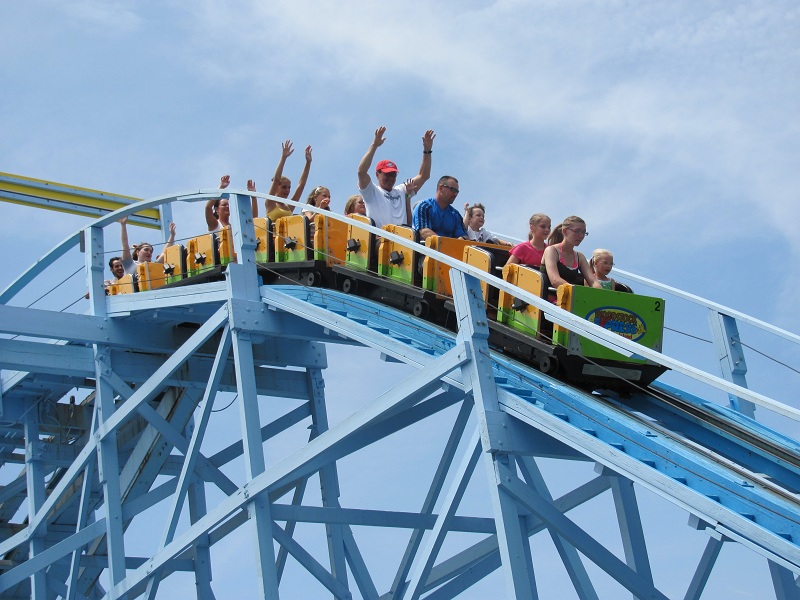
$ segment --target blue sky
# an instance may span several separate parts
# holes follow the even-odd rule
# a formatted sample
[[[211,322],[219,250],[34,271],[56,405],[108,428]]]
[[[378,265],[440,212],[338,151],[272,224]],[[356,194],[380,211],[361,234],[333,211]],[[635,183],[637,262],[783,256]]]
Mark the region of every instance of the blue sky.
[[[613,249],[617,267],[699,294],[797,333],[796,299],[800,290],[800,239],[796,232],[800,202],[800,11],[796,2],[709,1],[705,2],[551,1],[336,2],[174,1],[75,0],[68,2],[36,0],[0,3],[0,171],[145,198],[180,191],[217,186],[220,174],[231,173],[234,188],[253,178],[265,192],[284,139],[293,139],[296,149],[285,172],[295,182],[302,167],[302,148],[311,143],[314,159],[306,191],[321,184],[332,189],[332,208],[340,212],[347,197],[356,192],[356,168],[378,125],[387,126],[387,141],[375,157],[397,161],[402,177],[416,174],[421,158],[421,136],[426,129],[435,129],[432,179],[448,173],[460,179],[460,200],[486,204],[488,229],[524,238],[530,214],[545,211],[555,223],[571,213],[584,217],[591,234],[580,248],[587,254],[598,246]],[[0,286],[87,220],[3,203],[6,226],[0,247],[13,257],[0,271]],[[204,230],[200,205],[176,208],[179,238]],[[107,233],[107,248],[119,248],[114,226]],[[154,232],[132,230],[131,237],[155,240]],[[421,199],[434,193],[431,181],[420,192]],[[82,294],[80,280],[69,293]]]

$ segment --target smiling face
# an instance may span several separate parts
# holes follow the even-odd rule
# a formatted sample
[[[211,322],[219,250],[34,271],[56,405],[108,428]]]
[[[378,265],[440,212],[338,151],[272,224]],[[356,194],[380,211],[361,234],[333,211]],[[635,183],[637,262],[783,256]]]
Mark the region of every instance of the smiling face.
[[[543,218],[532,224],[531,224],[530,228],[533,242],[534,241],[543,243],[551,233],[551,220],[548,218]]]
[[[360,197],[354,201],[353,210],[354,213],[366,216],[367,213],[364,199]]]
[[[397,178],[398,172],[396,171],[378,171],[376,175],[378,182],[379,187],[387,191],[391,191],[395,184]]]
[[[113,275],[116,279],[118,279],[125,275],[125,271],[121,259],[115,259],[111,261],[110,269]]]
[[[288,198],[291,191],[291,182],[288,178],[282,177],[279,183],[276,193],[277,196],[283,198]]]
[[[153,248],[150,244],[146,243],[142,243],[137,249],[136,255],[134,256],[134,260],[141,262],[152,262]]]

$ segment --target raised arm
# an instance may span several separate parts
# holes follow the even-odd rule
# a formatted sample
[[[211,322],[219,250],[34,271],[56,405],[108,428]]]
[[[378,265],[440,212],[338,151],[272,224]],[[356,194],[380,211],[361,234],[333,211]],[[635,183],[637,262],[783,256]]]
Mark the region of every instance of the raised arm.
[[[251,195],[251,209],[253,218],[258,218],[258,206],[257,197]],[[256,192],[256,184],[254,180],[250,179],[247,183],[247,189],[252,192]]]
[[[209,231],[214,231],[218,226],[219,222],[217,217],[214,213],[214,205],[218,200],[211,199],[206,202],[205,207],[205,216]],[[223,189],[227,188],[230,182],[230,175],[223,175],[220,180],[220,184],[219,189]]]
[[[464,213],[463,222],[465,229],[467,229],[469,225],[469,202],[465,202],[464,207]]]
[[[374,138],[367,151],[361,160],[358,167],[358,180],[359,190],[363,190],[367,188],[371,181],[369,173],[375,153],[380,146],[385,142],[384,134],[387,128],[382,126],[375,130]]]
[[[288,157],[293,153],[293,149],[291,140],[287,140],[282,143],[281,156],[272,179],[272,182],[269,191],[269,195],[275,196],[280,185],[280,181],[283,175],[283,168]],[[265,205],[266,213],[269,214],[276,205],[276,201],[268,199],[265,199]]]
[[[426,181],[430,178],[432,149],[435,134],[433,130],[427,130],[422,138],[423,146],[423,156],[419,174],[414,177],[413,179],[416,190],[420,190]]]
[[[281,177],[283,176],[283,168],[288,157],[294,152],[291,140],[285,140],[282,145],[281,157],[280,158],[274,174],[269,192],[270,195],[275,195],[279,186]]]
[[[301,200],[310,170],[312,159],[312,149],[310,145],[305,148],[305,165],[297,184],[295,191],[291,199],[298,203]]]
[[[128,240],[127,227],[127,223],[128,217],[124,217],[119,220],[121,228],[121,257],[124,263],[133,261]]]
[[[176,226],[174,222],[171,222],[169,227],[170,231],[169,237],[164,247],[164,251],[159,255],[155,262],[161,263],[165,263],[165,253],[166,249],[174,244],[176,231]]]

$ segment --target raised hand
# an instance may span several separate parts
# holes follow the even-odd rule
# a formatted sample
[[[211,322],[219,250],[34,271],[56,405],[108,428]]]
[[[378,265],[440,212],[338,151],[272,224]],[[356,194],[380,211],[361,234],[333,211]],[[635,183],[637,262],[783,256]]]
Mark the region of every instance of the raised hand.
[[[423,146],[423,151],[430,151],[432,148],[434,139],[436,136],[433,130],[427,130],[422,138]]]
[[[254,180],[251,179],[247,181],[247,187],[248,191],[254,192],[257,191],[256,188],[256,184]]]
[[[373,146],[378,147],[382,145],[386,141],[384,137],[383,137],[387,128],[382,126],[377,129],[376,128]]]
[[[220,184],[219,189],[224,189],[228,187],[230,183],[230,175],[223,175],[220,180]]]
[[[305,150],[305,158],[307,163],[311,163],[312,161],[312,148],[309,144]]]
[[[288,158],[293,152],[293,146],[291,140],[285,140],[282,145],[282,158]]]

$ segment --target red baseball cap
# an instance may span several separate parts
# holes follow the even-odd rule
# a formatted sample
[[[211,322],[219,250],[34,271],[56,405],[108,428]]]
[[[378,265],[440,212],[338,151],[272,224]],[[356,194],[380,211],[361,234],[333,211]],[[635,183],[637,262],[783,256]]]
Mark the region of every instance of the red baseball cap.
[[[381,160],[377,165],[376,172],[399,172],[399,170],[394,162],[387,160]]]

